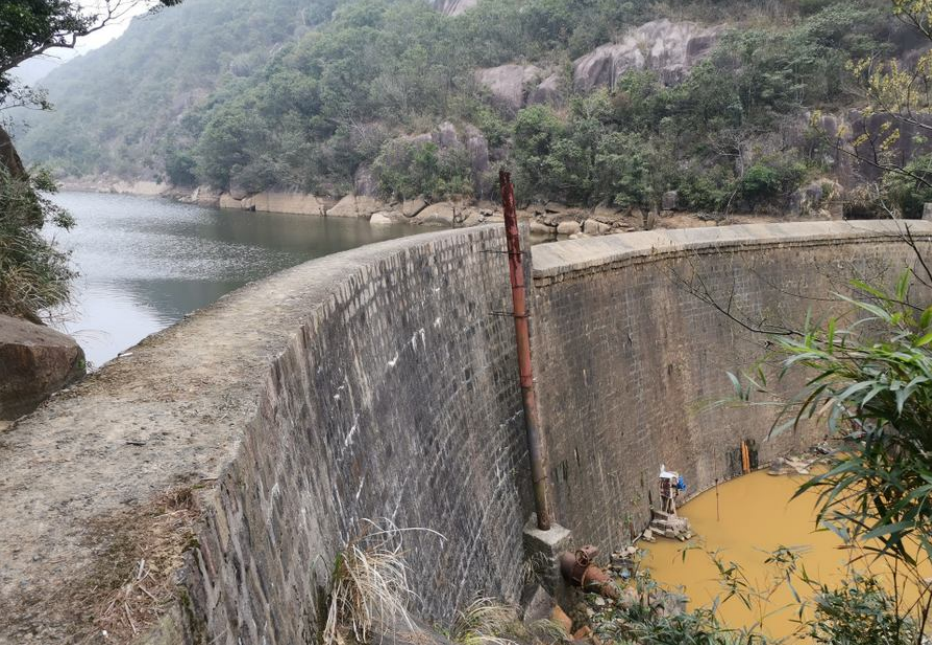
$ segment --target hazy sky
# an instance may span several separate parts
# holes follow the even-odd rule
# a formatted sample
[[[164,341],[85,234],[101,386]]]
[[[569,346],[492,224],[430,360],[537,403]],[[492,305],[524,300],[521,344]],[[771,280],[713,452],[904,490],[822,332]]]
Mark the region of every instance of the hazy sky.
[[[75,50],[61,49],[48,51],[45,55],[32,59],[13,72],[25,83],[32,84],[39,82],[43,77],[63,63],[77,55],[86,53],[103,45],[120,36],[126,29],[133,17],[145,12],[148,7],[142,2],[135,0],[122,0],[126,2],[135,2],[125,14],[121,19],[113,22],[103,29],[80,40]],[[80,0],[80,4],[90,12],[99,12],[101,0]]]
[[[80,41],[79,51],[83,53],[99,47],[122,34],[127,27],[132,17],[146,11],[147,7],[140,2],[130,10],[124,18],[116,22],[112,23],[105,28],[88,36]],[[103,4],[103,0],[81,0],[80,4],[90,12],[98,11]],[[128,5],[128,0],[123,0]]]

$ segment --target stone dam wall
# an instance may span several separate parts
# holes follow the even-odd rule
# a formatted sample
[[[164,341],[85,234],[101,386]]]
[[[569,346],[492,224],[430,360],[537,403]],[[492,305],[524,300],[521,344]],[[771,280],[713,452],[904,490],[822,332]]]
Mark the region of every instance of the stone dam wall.
[[[524,579],[522,528],[532,511],[511,318],[498,315],[511,307],[502,229],[498,226],[430,234],[388,242],[317,260],[244,288],[138,347],[0,435],[0,643],[65,643],[100,629],[88,612],[138,573],[148,528],[176,515],[155,504],[168,491],[187,491],[197,512],[172,564],[179,600],[146,643],[289,644],[315,642],[323,620],[321,602],[339,552],[372,519],[438,531],[445,539],[421,532],[406,534],[405,549],[420,599],[417,611],[429,623],[445,623],[464,604],[482,594],[517,600]],[[770,425],[767,415],[744,409],[703,410],[699,402],[731,393],[725,373],[746,367],[760,355],[762,342],[694,295],[698,285],[745,320],[765,325],[831,312],[824,293],[843,290],[852,277],[889,282],[916,260],[889,223],[819,223],[666,231],[587,239],[533,248],[532,300],[534,357],[557,519],[583,541],[612,549],[645,520],[659,463],[682,470],[695,493],[734,473],[728,456],[742,439],[757,440],[763,461],[817,439],[815,429],[763,442]],[[926,249],[932,224],[914,224]]]
[[[768,339],[737,322],[755,329],[803,329],[809,312],[816,323],[842,311],[830,293],[849,293],[852,279],[891,286],[907,266],[923,274],[914,253],[890,222],[819,222],[738,226],[649,232],[546,245],[534,249],[535,320],[534,354],[542,421],[548,440],[550,475],[557,516],[579,541],[599,544],[603,549],[618,548],[648,521],[650,502],[657,502],[656,479],[661,463],[683,474],[692,496],[740,473],[740,442],[755,441],[762,465],[793,450],[812,446],[824,437],[822,427],[803,426],[768,439],[777,411],[769,407],[712,406],[736,394],[727,374],[750,370],[767,352]],[[923,222],[910,224],[911,230],[928,235],[932,227]],[[709,300],[730,311],[735,321],[709,304]],[[921,248],[929,251],[927,236]]]
[[[208,634],[228,633],[253,643],[312,643],[322,620],[318,600],[344,544],[368,528],[364,521],[387,519],[401,528],[423,527],[445,536],[414,532],[404,538],[406,557],[419,564],[416,575],[421,614],[437,620],[451,620],[454,610],[486,592],[515,600],[521,586],[521,533],[526,514],[520,487],[525,457],[520,395],[513,373],[515,358],[512,321],[491,312],[508,310],[510,293],[500,231],[489,229],[469,238],[446,235],[431,243],[414,244],[351,275],[302,326],[272,366],[238,458],[221,481],[219,494],[202,533],[194,602],[208,617]]]

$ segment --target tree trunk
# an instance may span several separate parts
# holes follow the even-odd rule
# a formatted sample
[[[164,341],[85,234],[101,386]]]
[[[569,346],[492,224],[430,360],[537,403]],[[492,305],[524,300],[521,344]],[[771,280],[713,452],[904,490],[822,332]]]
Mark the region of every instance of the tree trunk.
[[[9,135],[2,126],[0,129],[0,165],[7,170],[14,179],[27,179],[27,174],[21,159],[18,154]]]

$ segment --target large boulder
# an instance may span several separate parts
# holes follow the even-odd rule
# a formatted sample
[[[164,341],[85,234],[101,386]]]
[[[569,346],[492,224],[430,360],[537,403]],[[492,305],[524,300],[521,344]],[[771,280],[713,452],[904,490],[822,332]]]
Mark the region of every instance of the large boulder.
[[[470,208],[458,215],[459,225],[462,227],[471,227],[480,225],[484,223],[485,219],[479,209],[475,208]]]
[[[382,211],[373,214],[370,219],[370,224],[376,226],[385,226],[394,224],[401,217],[392,212]]]
[[[325,203],[319,198],[313,195],[298,192],[280,191],[266,191],[245,199],[241,203],[241,207],[247,210],[304,215],[323,216],[325,212]]]
[[[401,208],[404,217],[411,218],[416,216],[424,210],[429,204],[422,198],[416,198],[403,201]]]
[[[882,177],[882,170],[873,162],[875,153],[874,148],[882,148],[900,164],[905,164],[908,160],[932,153],[932,141],[927,135],[932,126],[932,115],[920,112],[915,115],[914,122],[904,121],[888,114],[850,110],[847,115],[848,128],[846,137],[851,144],[857,143],[858,158],[853,176],[847,177],[848,185],[855,186],[863,182],[865,178],[875,181]]]
[[[534,89],[530,93],[527,100],[528,105],[534,105],[545,104],[555,106],[560,106],[563,102],[562,82],[560,73],[554,73],[549,76]]]
[[[235,200],[241,201],[249,196],[249,191],[242,186],[234,182],[230,184],[228,193],[231,198]]]
[[[441,202],[427,207],[417,215],[417,221],[421,223],[434,224],[442,224],[450,226],[454,225],[456,214],[456,209],[454,204],[450,202]]]
[[[611,229],[610,225],[598,221],[598,220],[590,218],[583,223],[582,230],[586,235],[595,236],[602,235],[608,233]]]
[[[488,141],[484,135],[476,128],[469,125],[466,129],[466,148],[469,155],[472,172],[475,174],[480,174],[488,171],[491,167]]]
[[[220,196],[219,207],[226,210],[243,210],[244,208],[242,200],[235,197],[228,193],[224,193]]]
[[[716,41],[721,27],[707,28],[691,22],[672,22],[666,18],[648,23],[627,32],[620,42],[606,44],[574,61],[574,84],[577,90],[588,91],[600,86],[611,86],[620,76],[629,71],[649,69],[659,71],[666,83],[671,85],[683,80],[688,70],[708,55]]]
[[[570,236],[578,234],[582,231],[581,225],[577,222],[571,220],[562,222],[557,227],[557,234],[560,236]]]
[[[516,111],[522,108],[526,103],[530,86],[539,83],[543,70],[537,66],[529,65],[506,64],[498,67],[482,69],[478,70],[475,75],[478,83],[490,91],[495,102],[504,107]]]
[[[221,192],[208,186],[202,186],[197,188],[193,196],[193,201],[199,206],[210,208],[219,208],[220,202]]]
[[[86,368],[84,352],[72,338],[46,327],[0,315],[0,420],[12,420],[32,411],[52,394],[84,376]]]
[[[444,122],[439,125],[436,135],[436,143],[439,148],[444,150],[449,149],[457,149],[462,147],[456,127],[451,122]]]
[[[347,195],[325,213],[329,217],[360,218],[368,218],[375,213],[386,210],[386,205],[382,202],[371,197],[351,195]]]
[[[665,192],[662,196],[662,209],[666,211],[672,211],[677,209],[679,200],[679,195],[678,191],[672,190]]]

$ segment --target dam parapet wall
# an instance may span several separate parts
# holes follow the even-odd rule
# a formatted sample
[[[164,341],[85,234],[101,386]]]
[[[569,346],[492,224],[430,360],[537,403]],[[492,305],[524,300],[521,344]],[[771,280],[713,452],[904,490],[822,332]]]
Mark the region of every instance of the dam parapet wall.
[[[419,599],[415,611],[431,623],[447,623],[457,609],[481,595],[517,601],[524,581],[522,529],[532,510],[503,230],[479,227],[396,240],[322,258],[249,286],[148,340],[0,435],[0,644],[22,643],[24,634],[44,643],[69,642],[77,630],[101,630],[87,614],[137,575],[153,528],[172,518],[174,559],[158,561],[170,574],[179,600],[156,631],[165,643],[294,643],[314,641],[322,626],[323,602],[339,552],[373,520],[438,532],[413,531],[405,536],[405,552]],[[819,434],[814,427],[764,443],[771,419],[741,408],[706,410],[699,403],[730,393],[726,372],[745,368],[759,358],[765,340],[711,307],[708,300],[737,303],[739,316],[766,325],[799,321],[810,307],[817,318],[835,311],[825,294],[845,289],[852,278],[889,282],[916,258],[890,223],[824,223],[665,231],[581,240],[534,247],[532,309],[534,360],[557,519],[580,540],[613,549],[645,518],[660,462],[684,472],[695,493],[730,475],[729,453],[742,439],[756,440],[762,461],[810,444]],[[932,225],[915,222],[915,234],[926,249]]]

